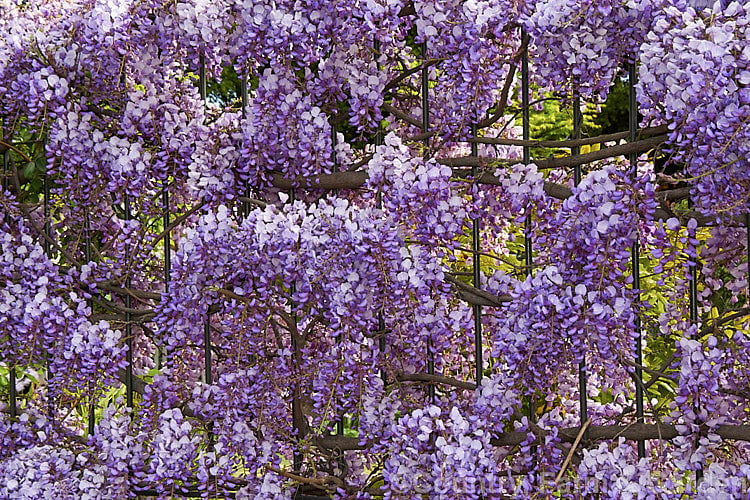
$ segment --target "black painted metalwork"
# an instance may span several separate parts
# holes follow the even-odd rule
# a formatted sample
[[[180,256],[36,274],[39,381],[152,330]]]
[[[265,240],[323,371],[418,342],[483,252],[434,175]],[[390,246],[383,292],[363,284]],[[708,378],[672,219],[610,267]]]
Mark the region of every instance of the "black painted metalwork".
[[[9,401],[10,405],[9,411],[11,419],[15,420],[18,416],[17,401],[17,392],[16,387],[17,383],[16,376],[16,368],[13,363],[9,363],[8,369],[9,379],[8,377],[9,397]]]
[[[581,426],[588,420],[587,368],[585,354],[584,353],[584,359],[580,362],[578,367],[579,391],[579,407]],[[583,122],[583,116],[581,110],[581,102],[580,95],[576,94],[573,100],[573,139],[581,139],[581,130]],[[574,168],[574,185],[578,185],[581,181],[582,177],[581,165],[576,165]],[[580,146],[575,146],[570,149],[573,156],[580,154]]]
[[[171,271],[171,232],[168,230],[170,222],[170,200],[168,182],[166,179],[162,190],[162,202],[164,209],[162,223],[165,231],[163,240],[164,258],[164,286],[165,294],[169,294],[170,289]]]
[[[240,76],[240,93],[242,112],[243,117],[247,118],[247,108],[249,101],[247,77],[243,72]],[[241,207],[241,214],[243,217],[247,217],[253,208],[252,204],[247,201],[243,201]],[[250,186],[246,186],[246,198],[251,198]]]
[[[690,265],[689,272],[689,287],[688,291],[689,299],[689,316],[692,323],[697,324],[699,321],[698,281],[698,262],[694,262]],[[702,481],[704,475],[702,467],[699,463],[695,470],[696,481],[698,482]],[[696,402],[695,407],[696,414],[699,410],[699,406]]]
[[[84,216],[84,225],[85,239],[84,254],[86,262],[88,263],[92,261],[92,252],[91,233],[89,213],[87,211]],[[87,431],[89,435],[93,435],[95,431],[96,418],[95,417],[96,402],[92,400],[89,404],[87,419]],[[91,301],[89,300],[89,306],[91,305]]]
[[[12,420],[16,419],[18,415],[17,406],[16,379],[15,366],[11,361],[8,365],[8,381],[9,413]],[[4,191],[7,191],[9,187],[9,179],[12,174],[10,153],[7,148],[3,153],[3,169],[2,186]],[[5,118],[3,117],[0,139],[5,140]],[[10,222],[7,212],[4,218],[6,223]]]
[[[483,350],[482,327],[482,307],[478,304],[473,304],[474,324],[475,356],[475,380],[477,385],[481,384],[483,373]],[[481,259],[480,220],[477,216],[472,222],[472,249],[473,255],[472,266],[474,287],[481,289]],[[475,142],[471,142],[471,155],[477,157],[478,155],[478,144]],[[473,125],[471,132],[472,137],[477,137],[478,133],[477,125]],[[478,174],[478,167],[472,167],[472,178],[476,178]]]
[[[521,95],[522,117],[522,137],[524,141],[530,140],[530,92],[529,69],[529,61],[528,50],[524,50],[522,57],[521,68]],[[533,251],[531,235],[532,225],[531,217],[527,216],[525,225],[524,252],[527,276],[532,275],[533,257]],[[526,143],[523,147],[523,163],[527,164],[531,163],[531,149]],[[529,37],[526,33],[522,31],[522,45],[528,47],[529,41]]]
[[[421,43],[423,67],[421,73],[421,95],[422,121],[421,128],[424,135],[428,134],[430,125],[429,90],[429,69],[426,63],[427,59],[427,43]],[[431,377],[435,372],[434,364],[435,366],[433,347],[429,341],[427,347],[428,351],[427,372]],[[429,383],[427,387],[428,394],[430,401],[434,403],[436,397],[434,384]],[[429,136],[424,139],[424,152],[425,158],[429,157],[430,143]]]
[[[636,418],[639,423],[644,423],[644,409],[643,372],[641,368],[643,364],[643,355],[642,348],[643,340],[642,336],[643,332],[641,316],[637,314],[635,320],[636,337],[635,344],[635,362],[636,366],[634,371],[635,381],[635,392]],[[629,116],[628,122],[629,132],[629,140],[633,142],[637,141],[638,117],[638,107],[636,91],[637,75],[636,63],[628,64]],[[631,264],[633,280],[633,289],[637,291],[634,300],[638,301],[640,297],[641,278],[640,273],[640,242],[637,235],[631,250]],[[633,177],[637,176],[638,161],[636,153],[630,153],[629,161]],[[645,441],[639,440],[637,444],[639,458],[646,457]]]
[[[378,346],[381,356],[383,356],[387,349],[387,335],[384,317],[382,308],[379,309],[377,315],[378,327]],[[375,135],[374,144],[376,148],[383,144],[383,130],[379,123]],[[382,210],[383,206],[382,194],[379,190],[376,195],[376,207],[378,210]],[[380,43],[378,40],[374,40],[373,44],[374,54],[377,59],[380,53]],[[387,373],[383,365],[380,371],[380,376],[384,384],[387,384]]]
[[[131,307],[131,298],[130,294],[125,294],[124,298],[125,312],[125,333],[127,349],[126,358],[126,372],[125,376],[126,396],[126,403],[129,408],[134,407],[133,366],[133,352],[134,346],[133,329]],[[131,249],[129,245],[126,249],[126,272],[128,273],[125,280],[125,288],[131,289],[130,264],[132,258]],[[125,220],[129,222],[132,218],[130,198],[126,193],[124,196],[124,206]]]
[[[523,51],[521,62],[521,95],[522,139],[528,142],[531,138],[530,127],[530,113],[531,109],[530,96],[530,85],[529,62],[528,47],[530,40],[528,34],[523,30],[521,30],[521,40],[522,46],[527,48]],[[528,277],[532,275],[533,271],[533,251],[532,232],[533,224],[530,212],[526,217],[524,223],[524,252],[525,276]],[[527,165],[531,163],[531,148],[525,141],[522,149],[522,155],[523,163]],[[536,420],[536,398],[532,396],[529,404],[528,417],[532,422]]]
[[[203,333],[204,353],[204,369],[203,378],[206,384],[212,384],[212,365],[211,322],[211,314],[207,313],[204,323]],[[207,89],[206,66],[205,56],[202,53],[199,58],[199,92],[205,106],[207,98]]]

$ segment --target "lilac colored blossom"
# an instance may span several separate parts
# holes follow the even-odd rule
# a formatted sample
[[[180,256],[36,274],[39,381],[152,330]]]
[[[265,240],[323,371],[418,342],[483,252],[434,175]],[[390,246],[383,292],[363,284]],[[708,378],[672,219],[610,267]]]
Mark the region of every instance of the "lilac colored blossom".
[[[0,497],[123,498],[154,489],[160,498],[200,494],[205,497],[294,498],[302,482],[322,484],[334,498],[374,498],[378,484],[386,498],[471,498],[575,495],[554,480],[571,446],[563,429],[582,425],[578,401],[584,396],[592,425],[634,424],[632,360],[639,332],[643,337],[647,367],[663,370],[661,385],[675,392],[660,409],[648,400],[648,420],[665,411],[680,435],[669,443],[649,443],[641,460],[633,443],[581,441],[563,477],[578,480],[579,494],[624,498],[740,496],[741,481],[749,477],[750,445],[720,439],[721,425],[746,425],[750,358],[746,308],[747,249],[739,215],[747,211],[748,6],[741,2],[619,0],[589,1],[220,0],[31,2],[0,0],[0,109],[4,171],[0,206],[0,369],[16,373],[16,400],[8,401],[10,376],[0,379]],[[568,182],[569,174],[520,163],[520,147],[479,146],[480,156],[505,159],[477,165],[489,186],[466,177],[469,168],[447,166],[472,153],[463,140],[500,105],[508,114],[478,135],[518,139],[516,74],[522,55],[521,29],[530,35],[531,73],[541,87],[589,98],[602,98],[624,64],[640,60],[639,100],[647,123],[668,125],[671,161],[685,163],[694,208],[718,218],[712,229],[656,209],[656,193],[643,168],[616,160],[587,164],[583,180],[564,201],[548,196],[550,182]],[[338,171],[358,189],[281,191],[282,182],[326,177]],[[244,85],[235,95],[201,97],[200,84],[216,81],[230,65]],[[478,283],[470,282],[468,241],[475,221],[479,223],[482,255]],[[629,253],[638,242],[649,271],[636,291]],[[481,311],[483,367],[475,374],[473,313]],[[126,408],[123,383],[130,354],[136,379],[133,408]],[[488,294],[481,309],[468,306],[472,283]],[[508,432],[520,432],[519,446],[494,446]],[[579,388],[575,367],[585,359],[589,384]],[[699,278],[698,305],[688,299],[693,274]],[[654,365],[654,348],[669,359],[665,369]],[[426,72],[428,110],[418,92]],[[527,240],[534,254],[528,263],[520,255]],[[431,135],[419,136],[423,112]],[[340,440],[354,449],[341,450],[329,440]],[[702,483],[689,482],[701,470]]]
[[[746,2],[733,2],[724,7],[717,1],[711,10],[667,8],[659,16],[641,51],[641,65],[639,83],[639,99],[646,119],[653,119],[669,124],[672,162],[687,164],[686,174],[696,180],[691,183],[691,198],[698,209],[705,213],[730,218],[747,212],[748,186],[747,167],[750,106],[750,74],[747,24],[750,11]]]
[[[650,21],[666,2],[647,0],[630,1],[620,0],[592,1],[545,0],[530,2],[533,11],[520,20],[530,36],[535,49],[532,57],[535,67],[534,75],[542,85],[570,94],[574,91],[583,97],[605,98],[621,65],[625,62],[633,62],[639,46],[651,28]]]

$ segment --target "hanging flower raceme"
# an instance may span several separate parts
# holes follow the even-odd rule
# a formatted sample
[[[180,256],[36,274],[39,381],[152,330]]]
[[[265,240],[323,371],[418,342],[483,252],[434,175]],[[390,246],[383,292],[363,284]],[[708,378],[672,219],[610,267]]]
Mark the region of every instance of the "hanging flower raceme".
[[[534,240],[540,255],[538,259],[550,262],[520,283],[511,292],[513,299],[493,333],[494,354],[514,366],[529,388],[544,388],[562,370],[571,363],[580,362],[589,350],[595,349],[601,358],[608,359],[634,350],[635,293],[629,286],[628,266],[631,248],[635,240],[640,210],[646,218],[654,208],[654,202],[644,202],[636,189],[643,188],[653,196],[653,186],[630,180],[611,166],[589,174],[565,201],[552,220],[539,222],[539,233]]]
[[[638,95],[645,119],[667,123],[670,129],[669,146],[665,148],[670,157],[669,162],[677,166],[683,165],[691,186],[691,198],[697,209],[705,213],[729,219],[747,212],[750,189],[750,81],[750,28],[750,4],[735,1],[723,7],[717,1],[713,10],[696,11],[693,7],[686,10],[673,6],[664,10],[642,48]]]
[[[40,245],[31,236],[23,224],[13,220],[0,226],[0,275],[2,279],[0,291],[0,333],[2,337],[2,361],[12,366],[40,366],[46,362],[56,377],[64,377],[67,390],[92,383],[103,384],[116,379],[118,370],[124,367],[125,348],[119,331],[112,330],[106,320],[94,324],[89,321],[90,309],[83,298],[61,274],[57,266],[51,262]],[[48,382],[60,387],[61,381],[53,379]]]
[[[534,7],[528,16],[522,17],[521,22],[529,34],[533,49],[534,76],[543,87],[561,91],[569,95],[575,93],[583,97],[605,98],[617,72],[624,62],[633,62],[637,56],[638,48],[651,28],[651,21],[665,2],[650,0],[627,1],[623,0],[542,0],[529,3]]]

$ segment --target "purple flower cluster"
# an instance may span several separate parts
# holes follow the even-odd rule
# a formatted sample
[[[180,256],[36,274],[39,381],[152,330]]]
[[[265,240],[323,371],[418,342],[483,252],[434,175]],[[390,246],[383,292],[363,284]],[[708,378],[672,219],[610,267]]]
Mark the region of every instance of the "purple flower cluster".
[[[254,185],[267,181],[269,170],[278,171],[290,178],[331,172],[333,166],[332,157],[331,127],[326,113],[314,103],[311,96],[296,85],[296,77],[289,69],[280,68],[275,71],[269,68],[262,73],[255,96],[248,105],[247,113],[248,117],[243,123],[240,171],[244,173],[247,181]]]
[[[549,261],[547,265],[515,286],[511,292],[515,300],[508,306],[506,316],[497,322],[493,336],[493,355],[507,362],[523,380],[528,390],[544,388],[572,363],[581,362],[589,350],[594,349],[602,359],[611,359],[618,354],[632,352],[635,319],[634,294],[626,274],[629,261],[629,251],[634,241],[641,209],[647,215],[654,204],[644,203],[635,187],[639,185],[610,166],[589,174],[565,201],[551,220],[541,221],[535,241],[541,255]]]
[[[519,48],[519,41],[513,30],[521,4],[511,0],[497,0],[462,2],[448,0],[444,1],[418,1],[414,4],[416,15],[413,21],[417,35],[415,40],[427,44],[423,59],[441,59],[430,79],[435,82],[430,96],[431,118],[430,128],[437,130],[444,137],[453,139],[469,135],[470,126],[484,118],[484,111],[496,103],[508,74],[508,61]]]
[[[625,498],[651,498],[657,494],[664,495],[668,493],[660,487],[652,474],[651,467],[646,458],[638,459],[635,448],[621,439],[616,447],[610,449],[609,443],[602,443],[596,448],[584,451],[582,460],[578,468],[581,490],[581,495],[604,495],[600,498],[614,499]]]
[[[653,120],[668,124],[670,129],[671,162],[687,164],[686,173],[691,179],[691,199],[702,212],[728,218],[747,213],[750,188],[748,159],[750,139],[750,57],[750,5],[735,1],[724,7],[717,1],[712,10],[700,11],[670,7],[657,17],[654,28],[641,48],[639,87],[639,100],[646,120]]]
[[[0,498],[122,498],[154,488],[162,499],[200,492],[204,497],[291,498],[297,485],[281,468],[329,486],[336,498],[372,498],[372,485],[383,484],[385,498],[486,498],[501,494],[528,497],[559,487],[547,475],[560,473],[569,444],[561,429],[581,425],[578,402],[584,390],[594,426],[632,422],[631,360],[638,332],[646,341],[645,357],[675,353],[662,385],[675,390],[667,406],[681,436],[639,460],[632,444],[606,442],[576,455],[567,472],[581,482],[580,494],[625,497],[689,494],[711,498],[738,492],[734,479],[749,477],[750,446],[722,442],[718,425],[746,423],[750,343],[743,309],[747,270],[745,229],[717,227],[707,231],[674,218],[655,224],[655,188],[617,160],[586,166],[587,175],[565,201],[549,198],[544,189],[567,174],[544,174],[534,165],[488,166],[494,186],[459,179],[442,158],[468,153],[457,143],[498,102],[507,79],[522,56],[519,27],[531,35],[536,80],[544,87],[588,97],[603,97],[621,65],[641,57],[640,99],[647,122],[669,124],[672,160],[686,164],[696,208],[731,222],[748,210],[749,7],[741,2],[542,0],[395,1],[383,0],[225,0],[36,2],[0,0],[0,80],[3,162],[0,228],[0,369],[16,371],[17,400],[0,404]],[[481,307],[483,370],[476,374],[472,309],[461,299],[473,296],[464,276],[471,219],[479,219],[482,256],[478,288],[504,299]],[[198,74],[215,81],[229,65],[247,85],[247,106],[239,111],[230,96],[201,99]],[[295,189],[292,203],[275,182],[337,172],[364,185],[327,195],[316,189]],[[422,74],[428,76],[430,144],[403,139],[420,131]],[[137,391],[132,409],[122,402],[127,344],[132,345]],[[645,247],[642,261],[653,273],[634,291],[630,249],[637,240]],[[691,315],[688,291],[693,271],[699,275],[700,323]],[[495,447],[492,439],[514,430],[527,438],[518,446]],[[321,443],[355,437],[360,449],[339,451]],[[585,358],[590,385],[582,390],[572,373]],[[686,469],[704,470],[704,483],[684,486]],[[490,136],[514,124],[507,115],[479,135]],[[384,114],[390,114],[390,132],[371,146]],[[530,238],[534,255],[522,268],[521,238]],[[48,164],[42,173],[33,157],[43,145]],[[258,208],[238,207],[250,191]],[[520,147],[511,146],[502,154],[517,159]],[[52,193],[34,184],[44,174]],[[332,436],[342,420],[348,436]],[[33,167],[35,177],[11,175]]]
[[[405,32],[399,12],[405,4],[401,1],[372,0],[361,4],[344,1],[316,1],[306,4],[304,12],[297,1],[285,0],[280,2],[237,2],[233,7],[237,20],[237,28],[225,43],[231,56],[242,73],[254,73],[260,68],[269,67],[290,69],[307,68],[314,64],[318,65],[315,72],[306,71],[303,85],[308,87],[309,94],[318,98],[314,104],[320,106],[341,100],[348,104],[349,122],[362,129],[373,129],[382,117],[380,109],[384,99],[384,88],[390,74],[378,68],[378,56],[373,57],[372,45],[376,40],[381,43],[382,61],[386,54],[393,55],[400,47],[400,41]]]
[[[430,406],[424,409],[418,409],[398,419],[390,433],[395,437],[388,444],[389,457],[384,464],[383,477],[387,487],[385,498],[421,498],[426,493],[432,498],[446,499],[459,497],[469,499],[481,498],[482,494],[481,478],[491,477],[496,474],[496,464],[489,441],[491,435],[473,418],[466,419],[456,407],[446,411],[436,406]]]
[[[384,145],[377,147],[372,159],[367,163],[368,186],[377,192],[382,192],[383,210],[400,223],[412,228],[409,236],[426,245],[433,246],[450,241],[460,234],[463,229],[466,217],[465,199],[454,193],[456,185],[451,179],[452,170],[432,159],[426,160],[413,155],[409,148],[392,132],[386,136]]]
[[[626,1],[622,0],[587,0],[582,2],[575,0],[542,0],[529,3],[533,6],[532,12],[520,20],[530,36],[533,44],[532,59],[534,66],[534,77],[544,86],[571,95],[574,91],[583,97],[605,98],[616,74],[623,63],[635,61],[638,48],[651,28],[650,22],[664,2],[651,0]]]
[[[111,329],[106,320],[93,324],[88,319],[90,310],[83,297],[76,292],[54,264],[48,259],[40,245],[33,239],[22,223],[0,224],[0,276],[4,282],[0,293],[0,333],[2,339],[2,360],[13,365],[33,367],[47,361],[60,379],[49,382],[58,387],[86,386],[94,381],[111,382],[117,370],[123,367],[126,348],[122,342],[121,332]]]

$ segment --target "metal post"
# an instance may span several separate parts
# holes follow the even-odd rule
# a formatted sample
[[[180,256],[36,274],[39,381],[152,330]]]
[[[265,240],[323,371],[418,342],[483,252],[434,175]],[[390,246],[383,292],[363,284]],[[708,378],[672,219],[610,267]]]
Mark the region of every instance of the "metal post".
[[[482,323],[481,321],[482,309],[480,304],[473,304],[475,344],[475,378],[477,386],[480,386],[483,375],[483,354]],[[481,286],[481,261],[480,220],[478,216],[472,222],[472,250],[473,256],[472,265],[474,286],[479,289]],[[471,142],[471,155],[478,158],[478,144],[475,142]],[[471,136],[476,138],[478,134],[478,130],[476,125],[472,125]],[[473,179],[477,179],[478,169],[475,165],[471,170]]]
[[[423,67],[421,71],[421,93],[422,115],[422,130],[423,134],[429,133],[430,120],[429,97],[429,70],[426,64],[427,58],[427,42],[421,43],[422,53],[422,57]],[[431,340],[428,340],[427,348],[428,352],[427,371],[429,375],[434,375],[434,359],[433,346]],[[435,391],[435,386],[432,384],[428,384],[428,394],[430,402],[434,404],[436,396]],[[425,158],[429,158],[429,137],[425,137],[424,141],[425,153],[424,151]]]
[[[642,333],[642,323],[640,314],[637,314],[635,320],[636,338],[635,367],[635,376],[636,380],[635,389],[636,418],[638,423],[644,423],[644,408],[643,375],[641,367],[643,363],[642,346],[643,342]],[[637,74],[635,63],[630,63],[628,69],[629,105],[629,140],[633,142],[637,141],[638,117],[638,109],[636,92]],[[639,238],[637,234],[631,250],[631,261],[633,281],[632,287],[635,291],[634,300],[638,301],[640,297],[640,257]],[[633,152],[629,157],[629,161],[634,178],[637,177],[637,155]],[[646,458],[645,441],[639,440],[637,444],[639,458]]]
[[[530,140],[530,94],[528,49],[526,49],[522,55],[521,72],[521,89],[522,111],[522,137],[524,141]],[[530,277],[533,263],[533,250],[531,236],[532,225],[531,216],[528,215],[525,222],[524,252],[526,268],[526,275]],[[531,161],[530,147],[526,143],[523,147],[523,163],[528,165]],[[523,46],[528,47],[529,37],[527,33],[522,30],[521,34]]]
[[[90,223],[89,214],[87,208],[84,218],[85,246],[84,250],[85,252],[85,258],[87,263],[91,263],[91,246]],[[87,431],[89,435],[93,435],[95,431],[95,410],[96,406],[93,400],[89,402],[89,406],[87,420]]]
[[[164,281],[164,291],[165,297],[169,295],[170,291],[171,271],[171,235],[168,229],[170,224],[170,202],[168,178],[165,178],[162,190],[162,199],[163,209],[162,222],[164,229],[163,249],[164,249],[164,271],[163,275]],[[157,369],[161,369],[163,365],[162,353],[157,345],[156,360]]]
[[[522,29],[521,34],[522,46],[526,47],[522,55],[521,66],[521,92],[522,114],[522,139],[525,141],[530,141],[530,94],[528,46],[529,42],[529,35]],[[529,213],[524,222],[524,249],[525,275],[527,278],[531,276],[533,263],[532,230],[533,226],[532,222],[531,213]],[[528,417],[531,422],[535,421],[536,415],[536,398],[532,395],[530,400]],[[522,148],[523,162],[526,166],[531,163],[531,152],[530,147],[526,142]],[[534,447],[532,453],[535,453],[537,447]]]
[[[126,293],[124,298],[126,311],[125,314],[125,330],[127,350],[126,357],[126,378],[125,382],[126,388],[126,403],[129,408],[133,408],[134,404],[133,373],[133,352],[134,346],[133,337],[131,307],[131,298],[129,293]],[[126,271],[128,274],[125,281],[125,287],[130,290],[131,286],[130,270],[132,258],[130,244],[126,248]],[[130,221],[132,217],[129,195],[125,192],[124,199],[125,220]]]
[[[48,259],[52,259],[52,244],[51,246],[52,237],[51,208],[50,204],[51,200],[49,175],[46,170],[43,176],[43,201],[44,229],[45,237],[43,243],[44,253]],[[48,385],[55,377],[51,362],[53,356],[52,352],[46,354],[47,375]],[[54,406],[49,389],[47,394],[50,395],[50,399],[47,403],[47,408],[49,419],[54,419]],[[54,345],[50,347],[54,351]],[[15,376],[15,369],[12,374]],[[13,389],[15,393],[15,387]]]
[[[210,385],[213,383],[212,370],[212,354],[211,331],[211,313],[207,310],[203,331],[204,362],[203,379],[205,384]],[[204,54],[200,54],[199,59],[199,92],[205,109],[207,97],[207,89],[206,66],[205,58]],[[213,423],[209,422],[207,426],[207,442],[209,449],[213,444],[214,439],[213,428]]]
[[[9,360],[8,365],[9,402],[9,409],[11,420],[14,422],[18,415],[17,410],[16,378],[15,373],[15,364]],[[4,190],[8,190],[8,178],[10,174],[10,155],[7,149],[3,154],[3,186]],[[5,140],[5,120],[3,117],[3,127],[0,129],[3,133],[1,138]],[[7,212],[5,215],[5,224],[10,222]]]
[[[583,360],[579,364],[578,370],[579,380],[579,404],[581,425],[583,426],[588,419],[587,384],[587,377],[586,356],[584,352]],[[573,139],[580,139],[583,117],[581,111],[581,103],[580,96],[576,93],[573,100]],[[582,174],[580,165],[574,166],[574,184],[577,185],[581,182]],[[575,146],[571,148],[571,155],[575,156],[580,154],[580,146]]]
[[[384,356],[387,348],[387,341],[385,329],[385,324],[382,307],[377,313],[378,327],[378,345],[381,356]],[[382,128],[379,123],[375,135],[375,147],[383,145],[383,133]],[[382,194],[379,190],[376,196],[376,207],[378,210],[382,210],[383,206]],[[384,385],[387,384],[387,374],[384,366],[380,371],[380,375]],[[375,39],[373,46],[376,57],[380,54],[380,42]],[[377,69],[380,69],[379,64]]]
[[[697,261],[690,266],[689,289],[689,316],[692,323],[697,324],[699,320],[698,307],[698,288],[697,284],[698,278]],[[697,464],[695,474],[697,483],[701,482],[704,476],[702,466],[701,464]],[[695,413],[699,413],[699,404],[694,402]]]
[[[203,377],[206,384],[212,384],[212,372],[211,365],[212,361],[211,350],[211,330],[210,325],[211,319],[211,315],[207,312],[204,322],[204,370]],[[207,96],[206,64],[204,55],[200,53],[199,60],[199,92],[205,108]]]
[[[238,75],[240,80],[240,92],[242,112],[243,118],[247,118],[247,108],[249,100],[247,82],[247,76],[243,73],[242,75]],[[243,217],[247,217],[252,209],[251,203],[243,200],[241,207],[241,213]],[[247,198],[251,198],[251,194],[249,184],[244,191]]]

